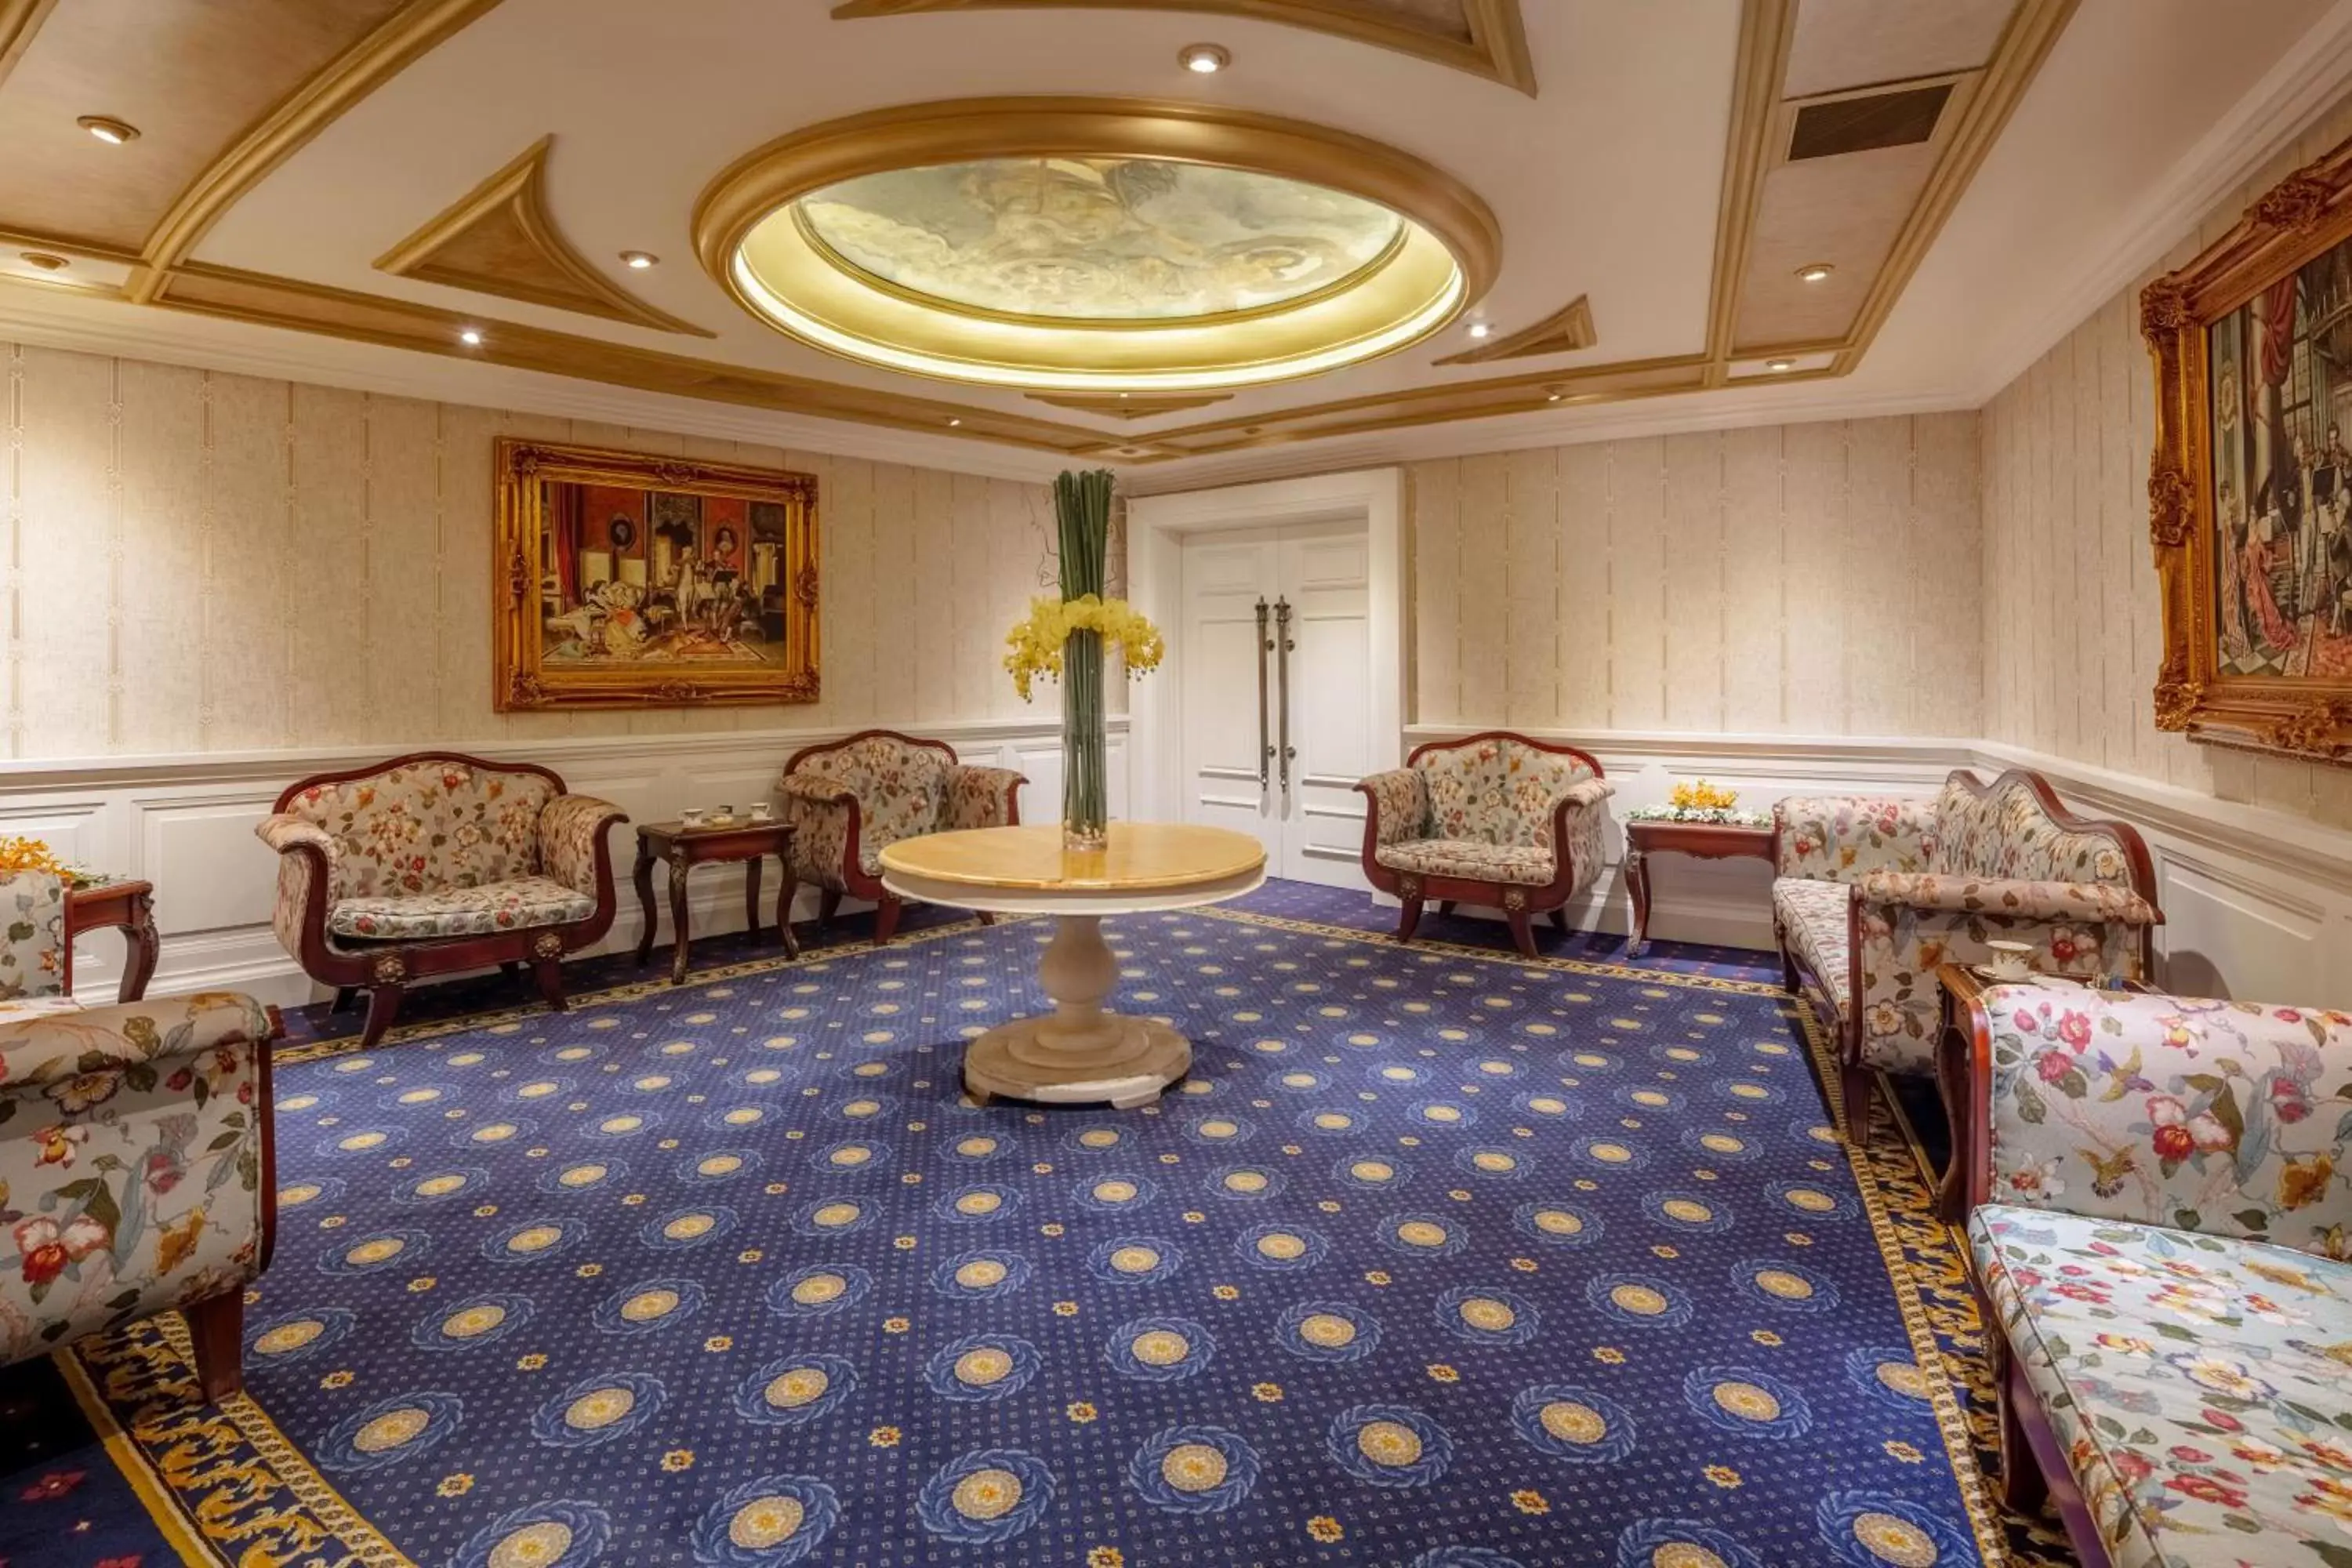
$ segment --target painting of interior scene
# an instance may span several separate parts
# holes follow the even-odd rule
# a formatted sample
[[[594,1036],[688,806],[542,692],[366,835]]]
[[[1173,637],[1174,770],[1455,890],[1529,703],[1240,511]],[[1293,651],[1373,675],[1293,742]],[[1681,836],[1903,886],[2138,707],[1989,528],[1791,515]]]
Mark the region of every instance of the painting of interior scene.
[[[2215,580],[2219,671],[2222,676],[2352,679],[2352,456],[2345,433],[2352,427],[2352,243],[2347,241],[2270,286],[2211,326],[2210,345],[2215,529],[2219,531]]]
[[[772,501],[551,480],[546,482],[541,554],[542,660],[551,665],[594,666],[736,663],[784,664],[786,508]]]

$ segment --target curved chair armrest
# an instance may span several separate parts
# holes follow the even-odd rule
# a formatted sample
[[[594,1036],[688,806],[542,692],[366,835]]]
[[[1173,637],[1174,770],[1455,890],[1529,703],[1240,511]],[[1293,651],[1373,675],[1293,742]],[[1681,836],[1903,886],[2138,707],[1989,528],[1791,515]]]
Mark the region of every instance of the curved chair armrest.
[[[552,798],[541,813],[537,828],[541,860],[547,876],[585,896],[598,899],[610,885],[608,831],[611,826],[629,820],[625,811],[613,803],[585,795],[564,794]]]
[[[128,1004],[37,1016],[0,1026],[0,1097],[54,1088],[89,1075],[118,1070],[133,1071],[241,1044],[258,1045],[276,1038],[280,1027],[268,1009],[242,993],[205,992]]]
[[[1018,793],[1028,781],[1025,775],[1014,770],[982,765],[957,763],[947,772],[942,827],[950,830],[1015,825],[1019,822]]]
[[[292,815],[280,813],[267,816],[254,826],[256,836],[281,855],[301,849],[315,849],[331,868],[335,857],[334,838],[317,825]]]
[[[1419,770],[1408,766],[1375,773],[1358,782],[1353,787],[1367,796],[1365,857],[1368,861],[1376,848],[1421,837],[1425,834],[1429,812],[1426,784]]]
[[[798,801],[822,805],[856,805],[855,794],[838,781],[822,773],[787,773],[780,776],[778,787],[780,793],[788,802]]]
[[[1992,879],[1946,873],[1903,872],[1882,869],[1868,872],[1857,880],[1858,896],[1867,902],[1906,906],[1915,909],[1999,915],[2013,919],[2146,926],[2162,923],[2162,914],[2133,889],[2112,884]]]
[[[1972,1109],[1983,1121],[1968,1184],[1969,1198],[2273,1242],[2334,1256],[2352,1250],[2352,1016],[2312,1009],[2039,984],[1985,987],[1969,1008]]]
[[[1847,881],[1874,869],[1919,871],[1927,868],[1936,821],[1936,804],[1932,800],[1876,796],[1788,797],[1774,803],[1774,875]]]

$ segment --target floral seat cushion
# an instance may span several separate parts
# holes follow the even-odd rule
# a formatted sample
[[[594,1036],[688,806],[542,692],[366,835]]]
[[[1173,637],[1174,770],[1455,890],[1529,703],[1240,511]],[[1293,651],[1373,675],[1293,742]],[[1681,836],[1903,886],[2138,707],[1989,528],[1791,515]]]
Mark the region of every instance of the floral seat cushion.
[[[1968,1227],[1977,1267],[2010,1344],[2064,1450],[2116,1568],[2336,1568],[2352,1559],[2352,1433],[2334,1419],[2352,1414],[2352,1265],[2266,1244],[1995,1204],[1978,1207]]]
[[[541,877],[524,877],[475,887],[449,888],[411,896],[348,898],[337,900],[330,908],[327,929],[335,935],[363,940],[419,940],[471,935],[569,923],[588,919],[595,911],[593,899],[561,883]]]
[[[1555,860],[1549,848],[1528,846],[1501,845],[1467,839],[1419,839],[1379,847],[1374,855],[1381,865],[1407,873],[1534,886],[1547,885],[1554,875]]]
[[[1849,909],[1852,885],[1844,881],[1802,877],[1781,877],[1773,881],[1773,905],[1790,946],[1820,979],[1842,1015],[1851,1005],[1851,982]]]

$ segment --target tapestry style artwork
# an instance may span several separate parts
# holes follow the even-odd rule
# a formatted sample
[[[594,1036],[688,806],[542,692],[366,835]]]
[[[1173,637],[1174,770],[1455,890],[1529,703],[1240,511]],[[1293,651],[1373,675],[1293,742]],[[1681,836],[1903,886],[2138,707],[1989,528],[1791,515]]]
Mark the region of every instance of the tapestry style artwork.
[[[896,945],[717,970],[688,988],[626,986],[555,1016],[520,1013],[418,1029],[363,1056],[331,1043],[287,1047],[278,1062],[279,1243],[247,1306],[247,1399],[196,1405],[171,1317],[90,1343],[77,1363],[222,1557],[582,1568],[592,1563],[1146,1565],[1274,1562],[1469,1568],[1963,1564],[2009,1550],[1979,1478],[1982,1351],[1952,1247],[1903,1142],[1882,1119],[1871,1152],[1849,1158],[1825,1117],[1788,998],[1762,984],[1427,946],[1404,953],[1362,932],[1261,915],[1194,911],[1112,921],[1128,995],[1195,1039],[1194,1078],[1141,1113],[972,1105],[957,1089],[959,1041],[1037,1005],[1031,957],[1045,922],[935,928]]]
[[[654,458],[641,455],[504,441],[499,447],[503,606],[497,689],[502,708],[719,700],[814,700],[815,697],[815,480],[807,475]]]
[[[2210,416],[2218,553],[2216,619],[2222,671],[2230,675],[2352,679],[2352,457],[2344,431],[2352,421],[2352,241],[2336,247],[2266,288],[2209,328],[2212,389]]]

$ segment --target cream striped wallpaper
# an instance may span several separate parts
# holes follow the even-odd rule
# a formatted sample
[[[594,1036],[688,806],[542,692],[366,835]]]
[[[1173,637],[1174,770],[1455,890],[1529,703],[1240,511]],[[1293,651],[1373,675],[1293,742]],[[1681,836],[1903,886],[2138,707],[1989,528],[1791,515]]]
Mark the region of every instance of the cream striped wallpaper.
[[[47,758],[442,742],[487,745],[506,737],[653,733],[1051,717],[1051,696],[1026,709],[1000,668],[1003,635],[1051,565],[1052,503],[1044,487],[824,455],[395,398],[1,342],[0,449],[0,756]],[[499,716],[489,707],[491,441],[502,434],[793,468],[820,477],[824,700],[815,705]]]
[[[1413,464],[1409,469],[1416,719],[1424,723],[1577,729],[1958,737],[1979,731],[1978,416],[1966,413],[1769,426],[1573,446]]]
[[[2352,134],[2352,102],[2326,115],[2254,178],[2215,206],[2157,268],[2107,302],[1984,407],[1982,417],[1986,593],[1982,604],[1987,737],[2226,799],[2352,828],[2352,769],[2266,758],[2192,742],[2153,728],[2150,693],[2160,659],[2160,607],[2148,541],[2146,487],[2155,427],[2151,365],[2137,328],[2139,288],[2150,278],[2184,263],[2235,223],[2249,204],[2277,180]]]

